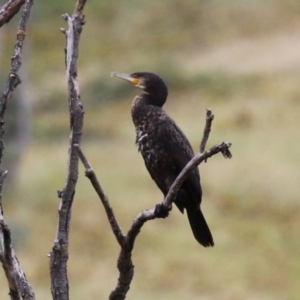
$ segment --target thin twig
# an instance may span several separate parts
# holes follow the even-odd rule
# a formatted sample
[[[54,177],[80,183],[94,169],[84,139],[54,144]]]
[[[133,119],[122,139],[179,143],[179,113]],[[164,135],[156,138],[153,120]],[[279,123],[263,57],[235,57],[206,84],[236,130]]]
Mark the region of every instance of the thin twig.
[[[226,143],[224,142],[222,143],[214,146],[210,149],[202,153],[198,152],[195,156],[185,167],[181,172],[173,183],[168,193],[163,202],[164,207],[170,207],[175,199],[178,192],[181,186],[192,170],[204,161],[216,154],[220,152],[224,155],[224,153],[229,153],[230,153],[230,157],[229,156],[229,154],[228,154],[226,158],[230,158],[231,158],[231,152],[230,152],[229,148],[231,147],[231,143]]]
[[[76,17],[80,17],[80,19],[83,15],[83,12],[85,4],[86,4],[87,0],[77,0],[77,1],[74,11],[73,15]]]
[[[9,287],[9,293],[12,300],[26,299],[27,300],[34,300],[35,296],[33,291],[27,280],[25,275],[22,270],[11,243],[11,233],[9,228],[4,219],[2,201],[2,188],[4,180],[8,172],[2,168],[2,161],[4,150],[4,143],[3,139],[4,135],[4,117],[8,103],[12,96],[13,91],[21,81],[18,75],[18,72],[21,66],[22,60],[22,53],[26,29],[32,5],[33,5],[33,0],[26,0],[21,16],[16,39],[14,51],[11,61],[11,69],[7,80],[5,89],[0,100],[0,241],[1,245],[0,250],[0,259],[8,281]],[[1,19],[3,16],[1,13],[8,13],[7,9],[15,14],[14,9],[18,10],[21,6],[19,8],[11,8],[12,2],[8,3],[0,9],[0,27],[2,26]],[[6,15],[6,23],[14,15]]]
[[[202,153],[205,151],[206,144],[208,140],[211,129],[212,122],[214,118],[214,115],[213,115],[211,110],[207,108],[206,111],[206,121],[203,133],[202,138],[199,149],[199,152]]]
[[[83,164],[85,168],[85,173],[86,177],[90,180],[104,207],[110,224],[114,234],[120,246],[124,245],[124,236],[118,223],[116,219],[115,215],[107,197],[104,192],[103,188],[102,188],[92,167],[85,156],[80,147],[78,147],[78,151],[79,157]]]
[[[69,300],[69,286],[67,272],[67,263],[69,255],[68,251],[69,241],[69,235],[71,212],[78,176],[78,165],[79,161],[78,152],[78,144],[80,147],[83,124],[83,108],[81,103],[77,73],[77,61],[79,53],[79,44],[80,36],[84,22],[84,17],[82,14],[85,2],[78,0],[75,9],[74,13],[71,17],[66,14],[62,16],[68,23],[68,30],[64,31],[67,39],[66,56],[66,67],[69,96],[70,124],[71,128],[69,150],[69,157],[66,182],[63,191],[59,193],[61,200],[58,214],[59,214],[56,238],[50,255],[51,294],[54,300]]]

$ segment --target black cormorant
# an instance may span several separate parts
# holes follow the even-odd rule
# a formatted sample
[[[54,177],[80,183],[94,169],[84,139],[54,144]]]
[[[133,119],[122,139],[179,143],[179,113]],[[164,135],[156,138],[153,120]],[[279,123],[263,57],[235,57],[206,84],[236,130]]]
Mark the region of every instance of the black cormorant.
[[[167,114],[162,107],[166,101],[168,93],[168,89],[163,81],[158,75],[148,72],[138,72],[131,74],[114,73],[110,75],[130,81],[132,84],[146,92],[134,98],[131,109],[132,119],[135,126],[136,134],[136,144],[143,157],[146,167],[152,178],[165,196],[166,196],[172,184],[176,178],[189,161],[194,157],[194,153],[190,144],[183,132]],[[174,202],[182,213],[186,209],[191,228],[196,239],[200,244],[206,247],[214,245],[213,239],[207,224],[200,208],[202,193],[200,182],[199,168],[195,168],[190,174],[182,185]]]

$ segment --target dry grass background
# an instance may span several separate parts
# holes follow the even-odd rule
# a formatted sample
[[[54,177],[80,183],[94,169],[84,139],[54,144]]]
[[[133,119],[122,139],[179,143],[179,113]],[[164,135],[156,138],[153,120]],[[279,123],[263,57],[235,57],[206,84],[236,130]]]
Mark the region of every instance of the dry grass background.
[[[194,241],[186,217],[174,209],[168,219],[152,221],[146,224],[137,241],[133,256],[136,273],[127,299],[299,299],[300,262],[299,239],[300,211],[299,207],[300,157],[299,123],[300,111],[299,91],[300,39],[299,5],[293,1],[242,1],[223,3],[219,1],[209,3],[189,0],[185,2],[176,1],[163,4],[141,4],[134,1],[129,5],[116,1],[104,8],[92,1],[91,9],[87,3],[87,23],[84,29],[79,73],[85,112],[85,127],[83,137],[83,148],[110,199],[123,230],[128,230],[132,220],[141,210],[152,207],[162,199],[159,191],[151,180],[134,145],[134,131],[130,116],[130,102],[138,91],[130,88],[115,96],[111,90],[122,88],[125,82],[110,83],[109,71],[132,71],[149,69],[163,74],[170,86],[169,100],[165,108],[187,135],[196,151],[202,133],[206,107],[210,107],[215,115],[209,146],[224,140],[233,142],[231,161],[217,155],[200,167],[204,192],[203,209],[216,243],[214,249],[204,249]],[[65,82],[62,60],[63,37],[59,37],[58,43],[46,45],[51,49],[45,62],[40,58],[42,51],[28,58],[35,67],[31,72],[31,94],[34,101],[33,130],[32,142],[23,155],[18,179],[13,191],[5,189],[4,204],[6,221],[11,225],[16,251],[23,268],[39,299],[51,299],[47,254],[52,246],[56,228],[58,201],[56,191],[62,189],[65,179],[68,139],[68,116],[66,102]],[[81,169],[71,220],[69,273],[71,299],[106,299],[117,280],[116,258],[119,250],[112,234],[100,203]],[[43,32],[55,36],[59,33],[42,29],[47,25],[34,23],[35,39],[31,49],[36,49]],[[9,299],[4,275],[0,271],[0,299]],[[106,8],[108,26],[104,29],[97,22],[97,6],[103,19]],[[97,97],[107,100],[102,105],[97,104]],[[44,70],[46,62],[49,70],[38,73],[38,68]],[[93,82],[98,71],[100,77]],[[97,36],[97,43],[90,39]]]

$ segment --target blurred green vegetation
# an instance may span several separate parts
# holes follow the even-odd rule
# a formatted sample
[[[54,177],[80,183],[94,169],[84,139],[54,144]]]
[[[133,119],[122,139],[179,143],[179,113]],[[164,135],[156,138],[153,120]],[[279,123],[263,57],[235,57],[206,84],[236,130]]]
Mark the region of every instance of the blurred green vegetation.
[[[299,299],[300,261],[299,157],[300,145],[298,123],[300,115],[300,33],[300,1],[258,0],[248,1],[192,0],[182,1],[174,0],[143,2],[115,0],[111,1],[88,1],[85,12],[87,22],[82,33],[79,62],[79,80],[85,112],[83,148],[110,199],[124,232],[128,229],[133,219],[141,210],[152,207],[162,199],[162,195],[151,180],[134,145],[134,131],[130,115],[130,102],[139,91],[124,82],[108,77],[111,71],[129,72],[148,70],[160,74],[169,86],[169,100],[165,108],[187,135],[196,151],[202,133],[206,107],[210,107],[215,115],[209,146],[225,140],[232,142],[233,159],[228,161],[219,156],[214,157],[200,167],[204,192],[203,210],[217,245],[212,249],[203,249],[194,241],[186,218],[175,209],[167,220],[156,220],[146,224],[137,241],[133,256],[135,267],[135,276],[127,299]],[[68,148],[69,122],[63,48],[66,42],[58,28],[67,26],[60,17],[65,12],[72,13],[75,0],[58,1],[35,2],[31,21],[28,26],[24,58],[28,63],[30,100],[33,104],[31,144],[25,150],[21,160],[20,173],[13,188],[4,185],[4,206],[6,220],[12,228],[14,245],[23,268],[39,299],[51,299],[47,252],[51,249],[55,235],[58,203],[56,191],[62,189],[65,180]],[[115,285],[117,278],[116,260],[119,250],[110,229],[102,208],[81,167],[71,222],[69,273],[71,299],[105,299]],[[18,18],[2,28],[0,65],[2,86],[9,69]],[[0,271],[0,299],[9,299],[5,275]],[[7,149],[13,148],[13,143],[7,140]]]

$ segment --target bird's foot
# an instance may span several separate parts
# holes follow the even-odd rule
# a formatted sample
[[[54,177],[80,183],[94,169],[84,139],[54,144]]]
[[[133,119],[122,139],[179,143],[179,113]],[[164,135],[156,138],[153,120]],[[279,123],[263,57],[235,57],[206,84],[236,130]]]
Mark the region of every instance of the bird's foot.
[[[169,209],[161,203],[159,205],[158,203],[155,207],[154,213],[157,218],[166,218],[169,214]]]

